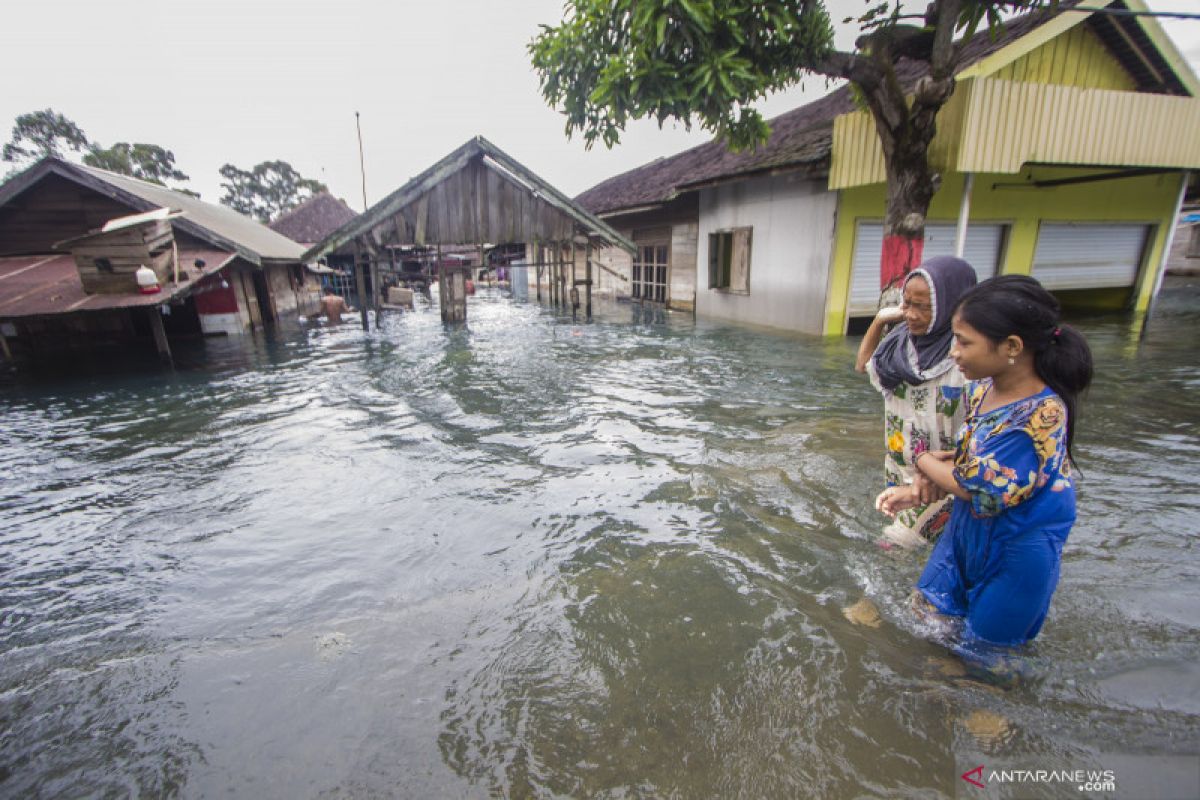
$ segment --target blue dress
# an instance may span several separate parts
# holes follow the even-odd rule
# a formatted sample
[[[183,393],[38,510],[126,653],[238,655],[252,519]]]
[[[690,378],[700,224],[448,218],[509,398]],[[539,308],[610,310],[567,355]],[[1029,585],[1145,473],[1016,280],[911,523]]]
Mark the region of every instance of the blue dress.
[[[964,645],[974,641],[1004,646],[1021,644],[1035,638],[1043,624],[1058,579],[1062,549],[1076,516],[1075,498],[1066,451],[1067,411],[1061,399],[1048,387],[1039,393],[980,414],[979,409],[992,387],[991,379],[967,384],[967,415],[954,457],[954,476],[971,500],[955,499],[946,531],[936,544],[916,587],[941,614],[965,618]]]

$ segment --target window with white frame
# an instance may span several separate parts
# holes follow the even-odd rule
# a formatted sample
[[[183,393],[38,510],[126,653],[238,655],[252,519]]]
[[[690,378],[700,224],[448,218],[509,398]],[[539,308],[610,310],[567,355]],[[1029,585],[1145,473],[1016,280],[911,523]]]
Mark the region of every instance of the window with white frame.
[[[669,255],[669,246],[666,242],[656,243],[647,243],[637,242],[637,251],[632,267],[632,298],[658,303],[667,303],[667,294]]]
[[[750,294],[750,272],[752,233],[752,227],[741,227],[732,229],[710,233],[708,238],[709,288],[733,293]]]

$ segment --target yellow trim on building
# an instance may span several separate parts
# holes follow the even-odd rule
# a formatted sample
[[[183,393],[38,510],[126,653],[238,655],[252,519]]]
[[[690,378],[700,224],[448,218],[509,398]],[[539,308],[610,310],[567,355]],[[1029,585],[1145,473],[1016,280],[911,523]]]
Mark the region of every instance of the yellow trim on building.
[[[1060,35],[1085,21],[1091,14],[1087,12],[1067,11],[1051,19],[1008,45],[978,61],[956,75],[959,80],[990,76],[1036,50]]]
[[[1200,129],[1200,99],[1194,98],[978,78],[959,90],[968,96],[967,109],[959,134],[958,155],[954,168],[961,172],[1018,172],[1025,163],[1185,168],[1200,167],[1200,139],[1194,132]]]
[[[1008,45],[972,65],[958,74],[959,80],[995,76],[1004,68],[1046,44],[1056,37],[1072,29],[1091,16],[1091,12],[1081,11],[1066,11]],[[1135,19],[1180,81],[1194,98],[1200,95],[1200,81],[1186,60],[1154,17],[1136,17]],[[1150,11],[1149,7],[1141,0],[1124,0],[1125,5],[1132,11]],[[1098,0],[1095,5],[1104,5]]]
[[[1047,181],[1108,173],[1112,170],[1038,166],[1023,168],[1018,175],[994,173],[976,175],[971,198],[971,224],[1003,224],[1009,227],[999,270],[1001,274],[1030,274],[1041,223],[1059,222],[1140,223],[1153,226],[1135,287],[1134,310],[1143,311],[1148,307],[1168,232],[1172,226],[1181,177],[1178,173],[1138,176],[1105,181],[1037,188],[1033,181]],[[882,183],[845,189],[840,191],[824,329],[826,335],[843,336],[848,320],[847,312],[857,223],[862,219],[879,220],[885,214],[886,188]],[[941,189],[931,203],[928,221],[952,222],[956,219],[964,181],[963,174],[953,173],[945,176]]]
[[[1063,85],[1081,88],[1105,89],[1121,91],[1137,91],[1137,84],[1133,77],[1111,53],[1097,36],[1085,26],[1076,26],[993,73],[982,77],[1028,83]]]

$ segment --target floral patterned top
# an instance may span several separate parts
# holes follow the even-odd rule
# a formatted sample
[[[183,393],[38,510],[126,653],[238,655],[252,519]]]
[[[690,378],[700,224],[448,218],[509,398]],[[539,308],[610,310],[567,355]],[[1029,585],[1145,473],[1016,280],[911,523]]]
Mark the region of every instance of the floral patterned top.
[[[967,384],[967,416],[954,462],[954,474],[959,483],[971,496],[971,511],[975,517],[991,517],[1029,500],[1037,490],[1049,486],[1051,492],[1063,492],[1071,488],[1070,464],[1066,456],[1067,415],[1061,400],[1048,387],[1039,393],[981,414],[979,410],[992,386],[991,379]]]
[[[937,377],[917,386],[901,383],[890,391],[880,386],[873,362],[868,362],[867,371],[872,383],[883,395],[885,418],[884,436],[885,448],[884,472],[887,487],[912,483],[914,476],[913,458],[927,450],[954,450],[957,434],[965,418],[963,395],[964,377],[957,368],[950,368]],[[935,540],[944,526],[949,512],[949,502],[934,504],[937,508],[921,506],[901,512],[891,527],[904,529],[928,541]]]

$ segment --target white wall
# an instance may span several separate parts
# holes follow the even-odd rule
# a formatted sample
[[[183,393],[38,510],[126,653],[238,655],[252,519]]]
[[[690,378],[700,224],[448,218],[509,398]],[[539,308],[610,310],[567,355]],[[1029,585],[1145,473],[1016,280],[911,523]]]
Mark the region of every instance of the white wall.
[[[831,270],[833,237],[836,219],[837,193],[826,190],[824,181],[814,181],[795,174],[752,179],[701,190],[700,199],[699,233],[696,263],[697,289],[697,316],[820,334],[823,328],[827,287]],[[708,288],[708,236],[711,232],[746,226],[753,227],[749,295],[741,295]]]

